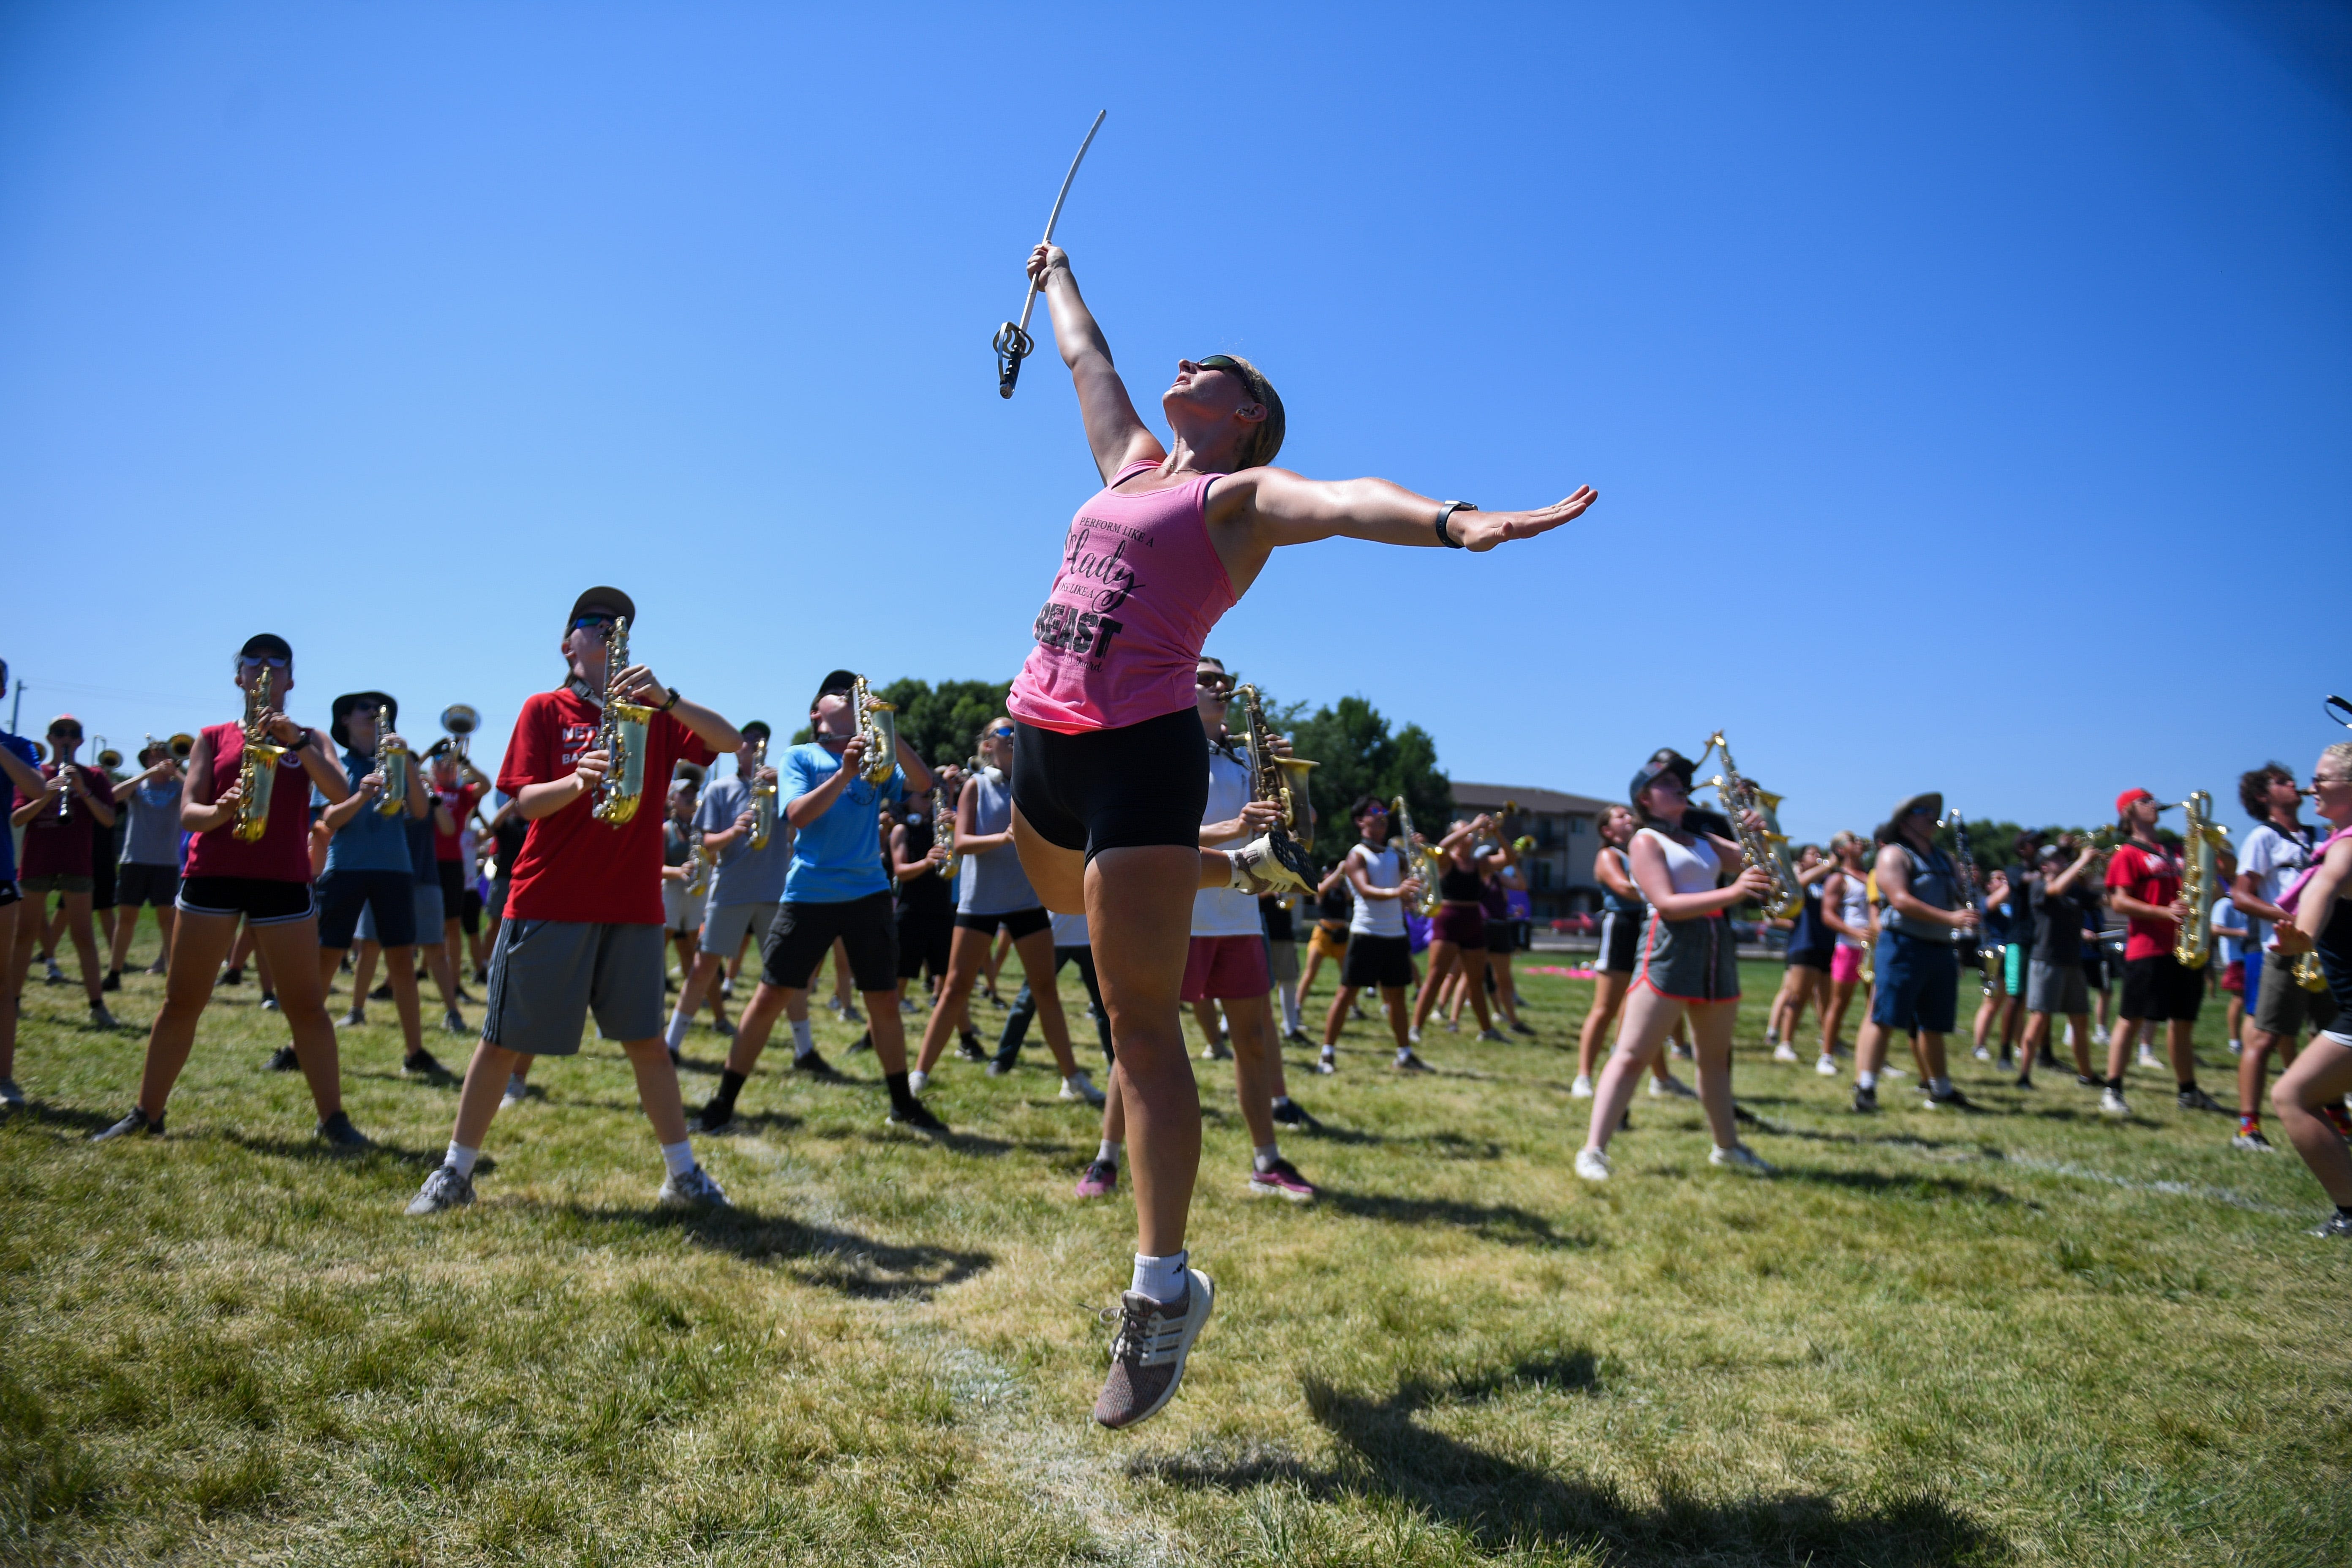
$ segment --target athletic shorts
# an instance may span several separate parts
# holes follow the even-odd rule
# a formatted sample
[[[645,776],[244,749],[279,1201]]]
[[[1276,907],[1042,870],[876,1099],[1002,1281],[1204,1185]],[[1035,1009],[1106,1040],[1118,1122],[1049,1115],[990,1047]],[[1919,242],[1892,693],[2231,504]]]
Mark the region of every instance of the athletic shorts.
[[[748,934],[763,938],[774,921],[781,906],[778,902],[752,902],[726,903],[706,908],[698,937],[701,950],[716,953],[724,961],[731,961]]]
[[[2026,1005],[2029,1012],[2073,1017],[2089,1013],[2089,989],[2079,961],[2063,960],[2053,963],[2037,959],[2030,961],[2026,994]]]
[[[900,905],[897,914],[899,979],[911,981],[920,978],[927,969],[934,979],[944,976],[950,970],[954,917],[951,910],[943,904]]]
[[[662,888],[665,919],[665,930],[671,934],[698,934],[705,920],[705,893],[699,890],[688,892],[682,883],[665,880]],[[494,884],[493,893],[502,910],[505,883]]]
[[[442,892],[436,881],[418,881],[412,879],[411,883],[414,942],[427,944],[443,941],[444,928]],[[360,912],[357,934],[359,941],[377,942],[381,945],[399,945],[383,942],[373,905]]]
[[[604,1038],[623,1043],[659,1037],[665,1025],[665,936],[657,925],[510,920],[502,924],[490,963],[482,1039],[488,1044],[533,1056],[567,1056],[578,1053],[586,1019],[592,1011]]]
[[[861,993],[895,992],[898,976],[897,929],[889,894],[887,890],[842,902],[783,902],[762,943],[762,978],[767,984],[784,989],[804,989],[836,939],[845,944],[856,989]]]
[[[1854,984],[1860,982],[1864,950],[1858,946],[1849,946],[1842,943],[1833,950],[1830,969],[1830,977],[1833,984]]]
[[[459,860],[436,860],[436,882],[442,893],[445,910],[455,912],[461,907],[467,880],[464,863]]]
[[[1186,1003],[1267,995],[1272,987],[1264,938],[1260,935],[1230,935],[1191,938],[1180,999]]]
[[[468,879],[465,883],[458,913],[461,929],[467,936],[478,934],[484,901],[477,881]]]
[[[1661,920],[1654,910],[1645,921],[1633,985],[1645,985],[1669,998],[1690,1002],[1715,1003],[1736,1000],[1740,994],[1735,942],[1724,918],[1713,915],[1681,921]]]
[[[89,874],[50,873],[20,877],[21,891],[26,895],[66,894],[91,894],[94,889],[94,879]]]
[[[1299,973],[1297,943],[1295,940],[1277,940],[1268,936],[1265,941],[1269,971],[1275,981],[1285,987],[1294,987]]]
[[[168,907],[176,898],[180,879],[176,867],[142,863],[124,863],[118,868],[117,902],[119,907]]]
[[[1083,850],[1087,859],[1112,847],[1174,846],[1197,849],[1208,784],[1208,744],[1193,706],[1124,727],[1065,734],[1017,721],[1012,784],[1015,807],[1031,827],[1048,842],[1067,850]]]
[[[1916,937],[1895,930],[1882,931],[1875,957],[1875,978],[1871,1019],[1879,1026],[1906,1034],[1919,1032],[1948,1035],[1953,1031],[1957,1007],[1958,953],[1948,942]]]
[[[2158,1021],[2192,1021],[2198,1016],[2205,992],[2203,971],[2184,967],[2168,952],[2126,961],[2118,1016],[2126,1020]]]
[[[243,916],[254,927],[294,923],[313,918],[316,909],[311,883],[262,879],[218,876],[195,876],[182,879],[175,906],[181,911],[198,915]]]
[[[2031,959],[2031,945],[2026,943],[2011,942],[2005,946],[2003,957],[2003,989],[2008,997],[2020,997],[2025,994],[2028,968]]]
[[[101,855],[95,862],[92,872],[92,906],[94,910],[108,910],[115,907],[117,902],[117,862],[110,856]]]
[[[1825,947],[1809,947],[1790,950],[1785,960],[1787,967],[1807,969],[1825,973],[1831,969],[1833,949]]]
[[[329,872],[317,885],[320,946],[340,950],[351,948],[363,910],[373,917],[372,940],[394,948],[412,945],[416,942],[415,881],[409,873],[394,870],[339,868]]]
[[[2305,991],[2294,979],[2291,956],[2268,952],[2262,971],[2253,1021],[2255,1029],[2276,1036],[2286,1037],[2324,1030],[2333,1026],[2338,1010],[2329,991]]]
[[[1639,956],[1642,916],[1632,911],[1612,910],[1601,912],[1597,967],[1603,972],[1630,973],[1636,968]]]
[[[1413,984],[1411,938],[1403,936],[1382,936],[1356,932],[1350,934],[1342,969],[1341,984],[1348,987],[1402,988]]]
[[[1451,942],[1460,948],[1484,950],[1487,945],[1487,921],[1484,910],[1475,904],[1446,903],[1440,906],[1432,921],[1431,940]]]
[[[2221,990],[2227,993],[2242,995],[2245,989],[2245,963],[2242,960],[2232,960],[2222,972],[2219,984]]]
[[[1309,949],[1312,953],[1330,962],[1344,962],[1348,950],[1348,937],[1344,926],[1336,931],[1318,922],[1309,935]]]
[[[1027,910],[989,914],[958,912],[953,919],[953,928],[975,931],[992,937],[1001,926],[1016,942],[1038,932],[1051,929],[1051,914],[1040,905]]]

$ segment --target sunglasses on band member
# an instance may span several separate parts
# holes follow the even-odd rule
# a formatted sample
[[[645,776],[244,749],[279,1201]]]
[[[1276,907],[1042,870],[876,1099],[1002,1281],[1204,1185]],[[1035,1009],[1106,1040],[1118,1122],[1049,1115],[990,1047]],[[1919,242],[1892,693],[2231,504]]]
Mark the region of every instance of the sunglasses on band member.
[[[240,656],[238,662],[240,668],[246,669],[258,669],[265,667],[277,670],[283,670],[289,668],[290,662],[288,658],[273,656]]]
[[[47,732],[50,736],[78,741],[83,738],[83,731],[78,724],[67,726],[52,726]]]
[[[601,630],[614,625],[617,617],[608,615],[584,615],[575,617],[571,624],[572,629]]]
[[[1194,364],[1201,368],[1224,371],[1247,379],[1241,364],[1234,357],[1220,353],[1216,353],[1193,361]]]
[[[1003,726],[990,729],[987,732],[991,738],[1004,739],[1013,739],[1015,731],[1011,726]]]

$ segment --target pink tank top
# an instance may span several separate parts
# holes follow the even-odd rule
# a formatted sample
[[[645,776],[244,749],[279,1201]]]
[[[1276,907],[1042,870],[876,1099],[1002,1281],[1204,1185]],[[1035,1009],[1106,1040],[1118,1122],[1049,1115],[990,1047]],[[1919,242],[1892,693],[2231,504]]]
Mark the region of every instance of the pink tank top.
[[[233,823],[196,836],[192,842],[184,874],[191,877],[215,876],[304,883],[312,880],[308,845],[311,788],[309,773],[290,749],[278,760],[263,837],[249,843],[236,837]],[[243,727],[233,722],[205,727],[203,731],[213,749],[214,800],[239,777],[245,749]]]
[[[1119,470],[1109,485],[1080,507],[1068,530],[1061,566],[1033,628],[1036,643],[1011,689],[1007,710],[1024,722],[1065,733],[1125,727],[1193,706],[1197,661],[1209,632],[1236,598],[1205,528],[1204,496],[1215,475],[1199,476],[1176,488],[1137,495],[1123,494],[1117,485],[1158,465],[1139,461]]]

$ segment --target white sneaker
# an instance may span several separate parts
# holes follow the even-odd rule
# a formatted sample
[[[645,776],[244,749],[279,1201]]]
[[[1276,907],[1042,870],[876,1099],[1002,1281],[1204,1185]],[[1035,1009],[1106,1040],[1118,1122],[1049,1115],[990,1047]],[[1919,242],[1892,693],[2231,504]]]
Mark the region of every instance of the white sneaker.
[[[1422,1043],[1422,1033],[1420,1029],[1409,1027],[1407,1034],[1408,1044],[1416,1045]]]
[[[1784,1043],[1777,1047],[1772,1053],[1771,1059],[1776,1062],[1794,1064],[1800,1059],[1798,1054],[1791,1046]]]
[[[13,1079],[0,1078],[0,1108],[10,1110],[22,1109],[26,1103],[25,1096]]]
[[[1714,1166],[1737,1170],[1754,1175],[1768,1176],[1774,1174],[1773,1167],[1757,1156],[1741,1142],[1727,1147],[1717,1147],[1710,1152],[1709,1163]]]
[[[2105,1026],[2101,1025],[2094,1025],[2092,1028],[2092,1044],[2103,1047],[2109,1043],[2109,1033]]]
[[[527,1081],[520,1076],[511,1074],[502,1097],[502,1105],[511,1107],[521,1104],[528,1096]]]
[[[1838,1076],[1839,1068],[1835,1059],[1832,1057],[1825,1055],[1817,1059],[1814,1069],[1818,1075],[1827,1078],[1834,1078]]]
[[[659,1192],[657,1201],[667,1206],[714,1207],[731,1207],[731,1204],[719,1184],[698,1164],[682,1173],[668,1176]]]
[[[2160,1069],[2163,1066],[2148,1046],[2142,1044],[2138,1048],[2135,1065],[2139,1068],[2153,1070]]]
[[[2062,1044],[2071,1047],[2075,1043],[2075,1037],[2074,1026],[2069,1021],[2063,1026]]]
[[[1106,1098],[1104,1092],[1094,1085],[1087,1072],[1083,1068],[1063,1079],[1059,1097],[1064,1101],[1081,1102],[1096,1108],[1104,1105]]]
[[[2104,1090],[2098,1111],[2104,1116],[2121,1118],[2131,1114],[2122,1093],[2110,1087]]]
[[[1570,1093],[1572,1098],[1580,1099],[1591,1099],[1593,1094],[1592,1079],[1587,1075],[1579,1075],[1572,1083]]]
[[[920,1069],[915,1069],[909,1073],[908,1085],[910,1092],[919,1095],[926,1088],[929,1079],[929,1074]]]
[[[1612,1168],[1608,1156],[1601,1151],[1589,1147],[1580,1151],[1575,1159],[1573,1167],[1576,1176],[1589,1182],[1605,1182],[1611,1178]]]
[[[1989,1047],[1980,1045],[1974,1047],[1972,1054],[1974,1058],[1979,1061],[1989,1061],[1992,1058]]]

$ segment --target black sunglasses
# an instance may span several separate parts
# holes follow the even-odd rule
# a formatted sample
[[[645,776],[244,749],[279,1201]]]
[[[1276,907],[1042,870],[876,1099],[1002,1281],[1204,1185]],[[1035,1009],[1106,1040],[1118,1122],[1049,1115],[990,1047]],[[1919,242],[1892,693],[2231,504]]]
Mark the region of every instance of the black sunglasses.
[[[572,623],[572,629],[601,629],[615,625],[617,617],[611,616],[582,616],[574,618]]]
[[[83,731],[78,726],[54,726],[47,732],[51,736],[79,741],[83,738]]]
[[[282,670],[288,668],[290,661],[287,658],[274,656],[240,656],[238,662],[242,668],[256,669],[265,667],[274,669]]]

